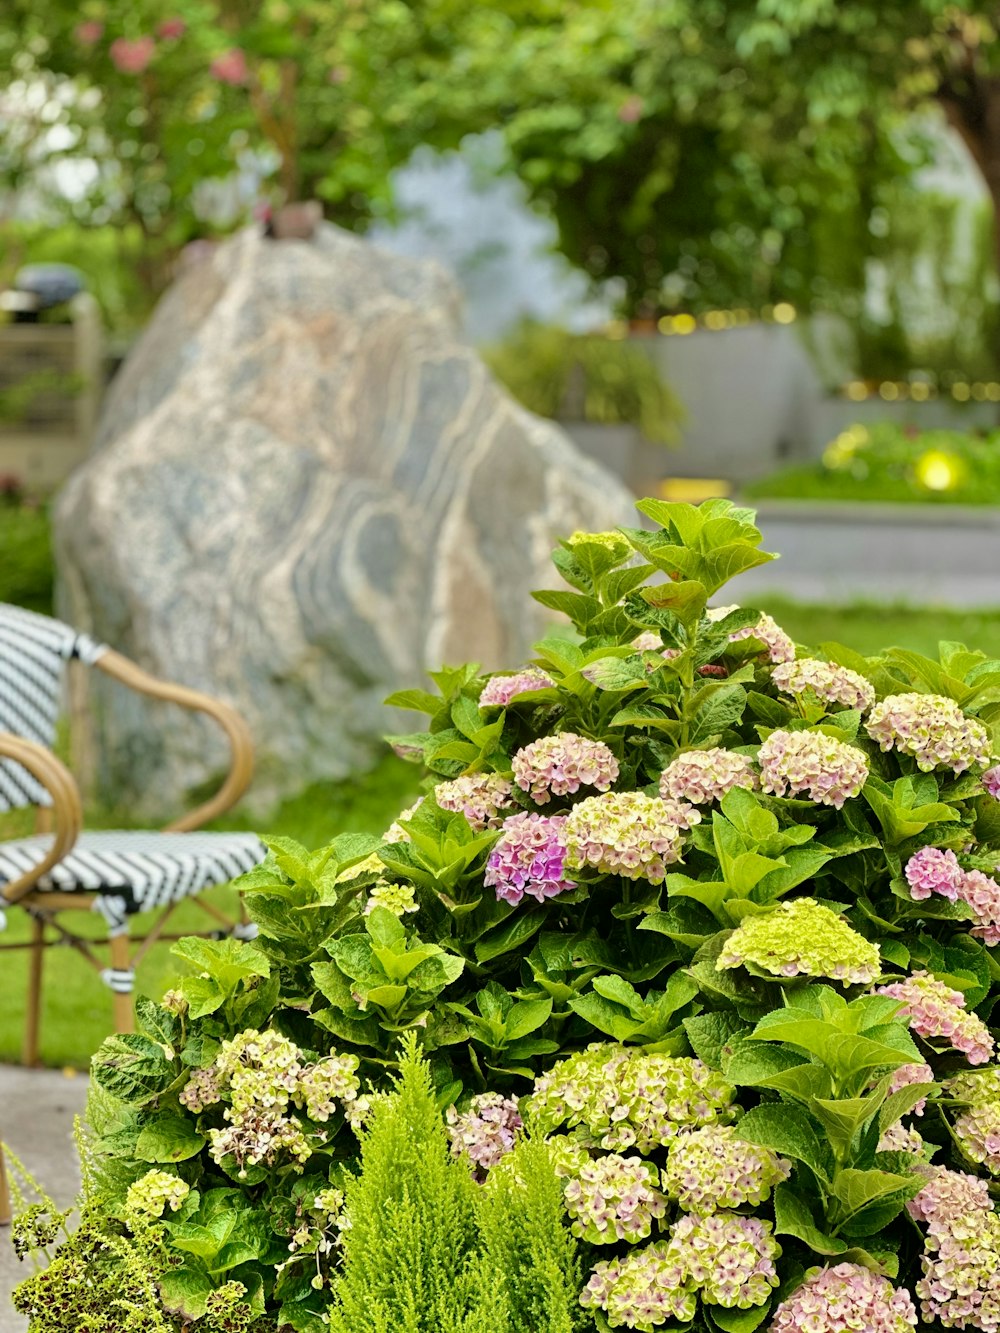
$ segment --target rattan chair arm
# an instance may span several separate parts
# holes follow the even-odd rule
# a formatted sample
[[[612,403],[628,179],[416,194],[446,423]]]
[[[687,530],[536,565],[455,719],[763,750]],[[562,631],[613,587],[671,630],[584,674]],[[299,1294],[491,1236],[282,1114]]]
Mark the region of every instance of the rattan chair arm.
[[[253,748],[249,727],[232,707],[201,692],[156,678],[123,655],[113,650],[106,650],[94,661],[94,666],[134,690],[153,698],[205,713],[222,728],[229,742],[231,753],[231,763],[228,775],[217,793],[203,804],[166,826],[166,831],[188,831],[200,827],[232,807],[246,791],[253,775]]]
[[[28,771],[51,795],[55,829],[52,845],[41,861],[28,872],[0,888],[0,903],[15,903],[32,891],[39,879],[66,856],[75,843],[82,827],[82,807],[78,787],[70,772],[56,755],[42,745],[8,733],[0,732],[0,758],[11,759]]]

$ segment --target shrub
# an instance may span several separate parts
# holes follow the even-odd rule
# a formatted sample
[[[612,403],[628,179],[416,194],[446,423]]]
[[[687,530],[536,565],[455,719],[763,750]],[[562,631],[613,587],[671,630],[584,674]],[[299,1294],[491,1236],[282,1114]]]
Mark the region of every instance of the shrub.
[[[844,430],[828,446],[819,462],[785,469],[745,487],[746,495],[755,498],[787,498],[909,503],[1000,504],[1000,432],[980,433],[941,429],[923,431],[883,421],[868,427],[856,425]]]
[[[666,444],[675,443],[683,409],[648,356],[638,347],[626,341],[593,334],[580,334],[528,321],[483,354],[498,379],[524,405],[543,417],[584,420],[609,424],[626,423],[635,425],[650,440]]]
[[[250,1327],[321,1331],[354,1281],[349,1246],[334,1243],[328,1192],[343,1191],[356,1214],[369,1287],[379,1280],[369,1251],[402,1242],[434,1198],[457,1240],[448,1258],[433,1236],[412,1280],[434,1289],[436,1264],[482,1261],[513,1306],[512,1329],[566,1328],[564,1315],[533,1306],[538,1287],[520,1281],[524,1254],[537,1251],[557,1286],[575,1283],[574,1260],[551,1218],[552,1181],[537,1193],[545,1246],[489,1212],[534,1177],[522,1144],[526,1125],[548,1155],[585,1274],[579,1327],[726,1331],[913,1327],[917,1320],[992,1331],[1000,1319],[1000,1226],[987,1186],[1000,1172],[1000,1079],[992,1020],[1000,929],[999,662],[949,642],[936,661],[895,648],[870,659],[831,643],[821,659],[802,654],[768,615],[712,602],[730,578],[767,560],[750,512],[715,499],[699,507],[645,500],[639,507],[655,528],[571,536],[554,554],[567,588],[535,594],[544,606],[570,617],[576,635],[544,638],[528,668],[484,679],[475,665],[434,672],[436,691],[404,690],[391,703],[427,714],[425,729],[391,738],[395,749],[427,768],[426,795],[379,837],[343,834],[315,853],[281,839],[242,884],[261,933],[256,943],[184,941],[176,949],[194,968],[161,1003],[139,1002],[139,1033],[110,1039],[95,1058],[103,1153],[115,1161],[112,1217],[154,1207],[167,1265],[157,1284],[165,1313],[195,1326],[240,1291]],[[400,1099],[429,1149],[418,1153],[382,1113],[404,1042]],[[432,1090],[468,1179],[448,1174],[428,1101]],[[375,1197],[410,1188],[425,1195],[380,1211],[396,1240],[377,1241]],[[361,1131],[362,1173],[349,1177]],[[413,1071],[415,1035],[427,1068]],[[401,1180],[383,1166],[396,1153]]]

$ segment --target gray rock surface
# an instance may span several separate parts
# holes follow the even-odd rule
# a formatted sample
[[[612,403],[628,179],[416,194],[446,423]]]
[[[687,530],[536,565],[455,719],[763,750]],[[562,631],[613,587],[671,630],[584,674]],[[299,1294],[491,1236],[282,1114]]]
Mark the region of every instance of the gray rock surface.
[[[312,241],[269,241],[247,230],[180,275],[112,386],[92,455],[65,487],[54,514],[62,615],[163,676],[218,694],[239,706],[254,732],[259,758],[256,806],[323,776],[341,777],[372,761],[378,736],[394,721],[379,705],[388,690],[418,681],[424,668],[473,657],[491,667],[519,664],[546,615],[527,595],[554,577],[547,559],[555,538],[578,528],[604,528],[635,517],[622,484],[580,454],[555,426],[530,415],[508,397],[460,335],[456,289],[440,266],[393,256],[329,225]],[[96,741],[102,786],[135,810],[162,811],[219,770],[223,751],[207,747],[203,725],[164,707],[152,709],[110,686],[99,701]]]

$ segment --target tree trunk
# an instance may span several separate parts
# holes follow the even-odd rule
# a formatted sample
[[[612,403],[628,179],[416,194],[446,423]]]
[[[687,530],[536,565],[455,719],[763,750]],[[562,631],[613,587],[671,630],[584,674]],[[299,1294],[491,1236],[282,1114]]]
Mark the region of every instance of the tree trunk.
[[[998,274],[1000,276],[1000,77],[970,76],[959,85],[942,89],[938,96],[950,123],[961,136],[980,171],[993,205],[993,229],[994,251]],[[994,348],[998,374],[1000,374],[1000,345]]]

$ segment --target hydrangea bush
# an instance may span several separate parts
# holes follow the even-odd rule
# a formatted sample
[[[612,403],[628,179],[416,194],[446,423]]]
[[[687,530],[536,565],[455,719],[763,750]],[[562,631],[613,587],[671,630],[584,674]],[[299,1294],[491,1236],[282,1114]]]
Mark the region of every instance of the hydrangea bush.
[[[718,601],[727,581],[767,560],[751,512],[716,499],[701,506],[642,501],[646,527],[569,537],[553,556],[564,586],[535,596],[570,624],[538,643],[532,660],[490,676],[472,664],[433,672],[434,690],[403,690],[389,702],[427,718],[420,730],[390,738],[397,752],[425,767],[425,796],[378,839],[344,833],[316,853],[276,838],[266,862],[241,882],[260,936],[255,943],[184,941],[177,948],[192,970],[160,1004],[141,1002],[138,1034],[111,1038],[93,1063],[103,1107],[99,1144],[119,1189],[122,1237],[141,1202],[163,1247],[157,1289],[166,1328],[207,1329],[221,1289],[243,1284],[249,1329],[320,1331],[334,1323],[345,1173],[396,1065],[403,1034],[418,1035],[456,1156],[484,1190],[525,1135],[546,1140],[583,1266],[577,1328],[791,1333],[940,1327],[1000,1330],[1000,1224],[988,1188],[1000,1175],[1000,1080],[992,1012],[1000,970],[1000,664],[958,644],[942,643],[938,662],[894,648],[870,660],[837,643],[803,651],[766,614]],[[34,1312],[42,1289],[27,1282],[18,1299]]]

